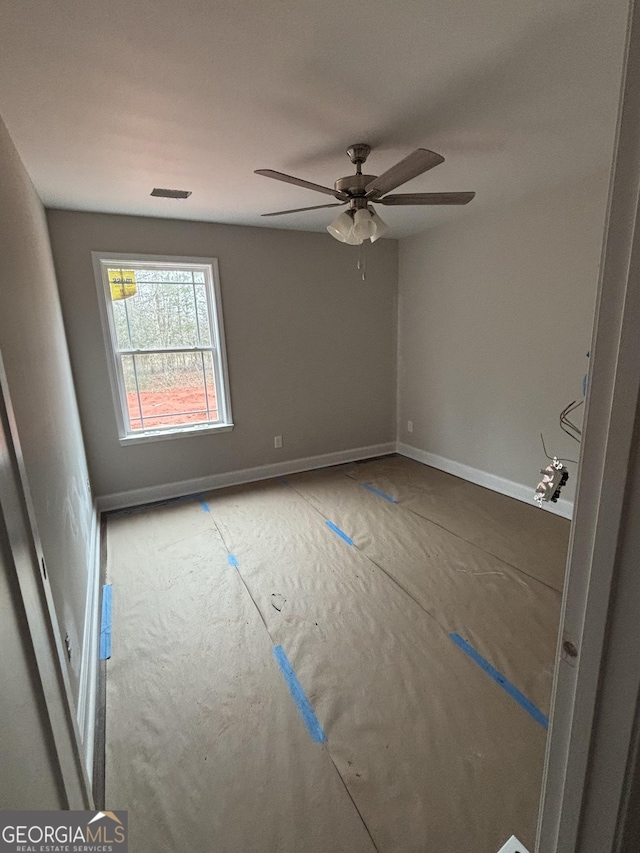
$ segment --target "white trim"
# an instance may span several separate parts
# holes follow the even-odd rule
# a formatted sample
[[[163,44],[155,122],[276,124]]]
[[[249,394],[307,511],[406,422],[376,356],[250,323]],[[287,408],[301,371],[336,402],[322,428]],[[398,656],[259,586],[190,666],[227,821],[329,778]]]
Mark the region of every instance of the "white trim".
[[[396,442],[385,443],[270,464],[251,468],[236,470],[183,481],[137,489],[98,497],[98,509],[102,512],[126,508],[213,490],[286,475],[396,453]]]
[[[92,519],[89,554],[87,561],[87,593],[86,598],[77,710],[77,721],[83,748],[83,756],[88,776],[91,780],[93,773],[93,756],[95,736],[97,679],[98,667],[98,645],[100,625],[99,615],[100,589],[100,514],[94,504]]]
[[[234,429],[234,424],[222,424],[214,425],[208,424],[204,426],[198,425],[160,430],[152,432],[142,432],[138,435],[132,433],[126,437],[122,437],[118,440],[122,446],[171,439],[184,435],[191,436],[216,432],[230,432]]]
[[[489,489],[526,503],[534,505],[534,487],[514,482],[498,476],[446,458],[431,453],[398,441],[397,452],[402,455]],[[573,513],[573,503],[565,499],[561,499],[554,503],[545,503],[545,509],[570,520]]]

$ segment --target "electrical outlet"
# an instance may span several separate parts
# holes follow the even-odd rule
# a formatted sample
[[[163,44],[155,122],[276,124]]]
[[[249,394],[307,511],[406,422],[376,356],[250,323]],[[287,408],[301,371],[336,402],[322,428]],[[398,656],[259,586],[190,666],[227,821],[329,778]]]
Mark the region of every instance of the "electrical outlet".
[[[498,853],[530,853],[524,846],[515,836],[512,836],[500,850]]]
[[[279,435],[278,436],[274,436],[274,448],[277,449],[281,449],[282,447],[282,437],[283,436]]]
[[[407,431],[410,433],[414,432],[413,431],[413,421],[409,420],[407,422]]]

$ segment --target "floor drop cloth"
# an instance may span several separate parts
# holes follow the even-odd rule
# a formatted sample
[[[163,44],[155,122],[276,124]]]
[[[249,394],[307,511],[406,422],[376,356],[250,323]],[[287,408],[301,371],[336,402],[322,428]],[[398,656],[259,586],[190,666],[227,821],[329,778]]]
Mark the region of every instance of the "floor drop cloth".
[[[462,636],[546,714],[548,707],[568,522],[529,506],[510,507],[483,529],[486,490],[396,458],[213,492],[197,500],[108,518],[108,582],[113,583],[113,650],[107,677],[107,808],[128,808],[132,848],[137,853],[186,850],[234,853],[373,851],[396,853],[494,853],[513,833],[533,848],[546,731],[450,639],[451,632]],[[328,738],[325,744],[312,742],[271,651],[281,644]],[[544,547],[550,537],[558,554],[542,571],[530,551]],[[398,500],[396,505],[359,485],[365,481]],[[345,533],[352,545],[325,524],[329,520]]]

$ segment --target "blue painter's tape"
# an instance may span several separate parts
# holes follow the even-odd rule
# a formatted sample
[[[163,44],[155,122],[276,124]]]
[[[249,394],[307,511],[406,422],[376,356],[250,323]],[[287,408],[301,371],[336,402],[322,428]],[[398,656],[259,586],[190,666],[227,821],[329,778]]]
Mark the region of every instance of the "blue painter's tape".
[[[450,633],[450,638],[476,663],[520,705],[537,722],[544,728],[548,729],[549,719],[536,706],[484,658],[466,641],[458,633]]]
[[[228,561],[229,565],[233,567],[237,567],[238,566],[238,562],[237,557],[233,554],[229,554],[228,557]]]
[[[201,506],[204,512],[205,512],[209,513],[210,511],[208,504],[205,499],[201,498],[200,501]]]
[[[378,489],[364,482],[359,483],[366,489],[386,500],[393,503],[397,503],[397,499],[392,497]]]
[[[332,522],[328,520],[324,523],[349,545],[353,547],[354,543],[353,540],[345,533]]]
[[[290,663],[282,646],[276,646],[273,650],[274,655],[304,722],[310,735],[315,742],[323,743],[327,741],[326,736],[304,691]]]
[[[99,656],[100,660],[105,660],[111,658],[111,639],[112,617],[112,584],[103,585],[101,616],[100,639]]]
[[[282,476],[278,478],[281,483],[282,483],[286,486],[290,486],[290,484],[288,480],[283,476]]]

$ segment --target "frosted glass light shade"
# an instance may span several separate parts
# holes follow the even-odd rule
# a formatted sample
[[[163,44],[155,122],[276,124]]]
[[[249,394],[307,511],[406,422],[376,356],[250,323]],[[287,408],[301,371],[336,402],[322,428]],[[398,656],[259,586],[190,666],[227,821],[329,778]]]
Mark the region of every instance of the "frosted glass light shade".
[[[355,211],[353,230],[354,235],[362,240],[373,237],[376,232],[376,226],[373,220],[371,212],[365,208]]]
[[[345,240],[346,243],[350,245],[359,245],[363,243],[363,239],[355,235],[353,227]]]
[[[375,234],[371,238],[372,243],[384,235],[388,230],[388,226],[378,215],[375,211],[372,214],[372,219],[375,226]]]
[[[349,238],[352,234],[353,228],[353,219],[346,210],[340,214],[336,219],[327,226],[327,230],[333,237],[341,242],[350,242]]]

